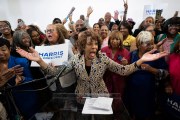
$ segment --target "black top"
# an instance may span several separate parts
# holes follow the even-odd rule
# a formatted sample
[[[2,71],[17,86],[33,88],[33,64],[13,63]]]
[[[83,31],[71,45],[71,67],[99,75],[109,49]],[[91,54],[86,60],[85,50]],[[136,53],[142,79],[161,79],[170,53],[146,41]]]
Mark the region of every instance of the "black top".
[[[90,74],[91,66],[85,66],[86,72],[87,70],[88,76]]]

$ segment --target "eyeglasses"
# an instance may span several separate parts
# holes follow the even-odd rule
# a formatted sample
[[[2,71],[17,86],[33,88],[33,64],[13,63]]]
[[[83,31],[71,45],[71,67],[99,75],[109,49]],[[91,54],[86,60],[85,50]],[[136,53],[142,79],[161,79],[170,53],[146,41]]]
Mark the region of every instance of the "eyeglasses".
[[[172,27],[177,28],[180,26],[180,24],[169,24],[168,27]]]
[[[0,30],[1,30],[9,28],[11,28],[7,25],[2,25],[4,26],[0,26]]]
[[[53,33],[54,31],[54,29],[49,29],[45,30],[45,33]]]

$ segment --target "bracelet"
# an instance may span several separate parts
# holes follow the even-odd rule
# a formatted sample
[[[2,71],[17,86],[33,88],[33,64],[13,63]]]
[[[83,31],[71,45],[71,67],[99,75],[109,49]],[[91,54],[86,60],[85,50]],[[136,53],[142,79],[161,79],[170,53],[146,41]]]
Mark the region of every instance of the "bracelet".
[[[136,62],[135,61],[134,65],[136,68],[141,69],[141,66],[138,66]]]

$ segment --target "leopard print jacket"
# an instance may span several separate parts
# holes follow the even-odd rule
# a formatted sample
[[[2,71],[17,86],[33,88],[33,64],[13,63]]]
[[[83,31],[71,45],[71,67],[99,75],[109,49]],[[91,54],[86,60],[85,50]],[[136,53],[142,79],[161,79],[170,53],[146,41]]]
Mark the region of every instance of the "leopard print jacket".
[[[106,86],[104,82],[103,77],[104,74],[107,69],[118,74],[125,76],[130,74],[139,69],[138,68],[134,63],[124,66],[119,64],[115,62],[109,58],[103,53],[99,52],[99,57],[98,57],[93,60],[92,61],[91,70],[89,76],[85,68],[85,60],[84,55],[82,55],[78,54],[73,56],[68,62],[68,63],[67,67],[63,73],[64,74],[65,74],[74,68],[77,79],[77,86],[75,92],[79,97],[88,97],[109,96],[109,94]],[[45,70],[43,70],[45,74],[53,75],[57,74],[58,68],[53,67],[49,65]]]

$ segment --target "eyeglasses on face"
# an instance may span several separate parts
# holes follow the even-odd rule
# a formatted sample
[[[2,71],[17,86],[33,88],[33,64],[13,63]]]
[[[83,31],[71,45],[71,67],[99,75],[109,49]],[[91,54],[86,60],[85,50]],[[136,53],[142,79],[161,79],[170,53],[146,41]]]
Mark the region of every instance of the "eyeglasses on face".
[[[169,24],[168,27],[172,27],[177,28],[180,26],[180,24]]]
[[[2,25],[4,26],[0,26],[0,30],[1,30],[9,28],[11,28],[7,25]]]
[[[54,29],[49,29],[45,30],[45,33],[53,33],[54,31]]]

